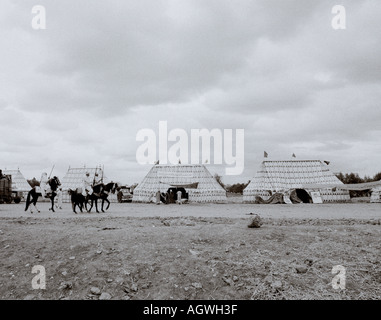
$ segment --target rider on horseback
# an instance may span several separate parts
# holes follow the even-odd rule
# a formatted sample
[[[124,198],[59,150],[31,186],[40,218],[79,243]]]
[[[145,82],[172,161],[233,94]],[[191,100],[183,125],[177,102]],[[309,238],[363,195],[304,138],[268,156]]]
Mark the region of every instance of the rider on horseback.
[[[40,186],[41,194],[43,198],[48,197],[48,196],[51,192],[51,190],[50,186],[48,182],[49,182],[48,177],[46,172],[44,172],[41,177],[40,184]]]
[[[97,189],[98,184],[99,185],[102,185],[103,184],[103,178],[98,176],[98,173],[96,172],[94,177],[93,184],[93,189]],[[102,193],[102,186],[99,189],[99,193],[93,193],[97,196],[100,197],[101,191]]]
[[[84,196],[91,195],[93,191],[92,186],[92,182],[93,182],[90,176],[90,173],[88,172],[87,171],[84,177],[82,183],[83,181],[83,192],[82,192]]]

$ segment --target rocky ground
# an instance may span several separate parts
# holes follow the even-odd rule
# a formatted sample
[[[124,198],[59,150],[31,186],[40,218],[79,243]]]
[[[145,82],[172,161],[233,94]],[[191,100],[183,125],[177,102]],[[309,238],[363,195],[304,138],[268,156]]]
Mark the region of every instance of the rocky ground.
[[[179,299],[183,300],[208,299],[248,300],[253,299],[381,299],[381,204],[371,204],[293,205],[245,205],[232,203],[223,205],[172,205],[112,204],[107,213],[83,213],[75,215],[67,204],[57,213],[48,212],[48,204],[41,204],[41,214],[23,213],[23,204],[0,205],[0,299],[45,299],[49,300],[126,299]],[[43,266],[46,273],[46,288],[34,290],[31,281],[39,273],[33,274],[31,269],[37,265]],[[345,289],[334,289],[332,285],[333,267],[338,265],[345,267]],[[257,213],[261,218],[261,228],[248,228],[254,216],[249,213]]]

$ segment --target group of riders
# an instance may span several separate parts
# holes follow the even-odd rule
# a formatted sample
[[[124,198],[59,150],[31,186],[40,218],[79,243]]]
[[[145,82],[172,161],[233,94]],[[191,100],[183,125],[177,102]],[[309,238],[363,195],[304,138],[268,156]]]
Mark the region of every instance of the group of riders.
[[[82,186],[78,188],[77,187],[77,192],[81,193],[86,197],[93,194],[94,190],[97,186],[102,186],[103,184],[103,177],[100,177],[97,172],[95,173],[94,177],[90,177],[90,172],[87,171],[83,177],[82,180]],[[40,190],[42,197],[48,197],[49,195],[52,191],[49,184],[49,180],[48,176],[46,172],[44,172],[41,177],[40,184]],[[100,187],[98,193],[96,194],[94,193],[96,196],[100,196],[101,191],[102,193],[102,188]],[[62,191],[61,187],[57,190]]]
[[[109,208],[110,202],[107,198],[110,192],[114,193],[117,187],[117,183],[112,182],[105,184],[103,182],[103,173],[101,177],[96,171],[94,176],[90,176],[90,172],[87,171],[82,178],[82,184],[77,185],[75,190],[69,188],[67,191],[71,197],[72,206],[75,213],[75,206],[79,206],[81,213],[84,204],[87,211],[90,212],[94,202],[97,213],[98,212],[97,202],[99,198],[102,202],[101,211],[103,212],[103,206],[106,201],[107,205],[106,210]],[[25,210],[26,212],[29,207],[32,214],[33,212],[31,205],[32,204],[38,212],[40,212],[36,206],[39,195],[43,198],[49,198],[51,201],[51,208],[48,209],[54,211],[54,200],[57,195],[57,202],[56,207],[62,209],[62,195],[63,191],[59,179],[55,176],[51,179],[45,171],[41,177],[39,185],[32,187],[27,196]],[[88,201],[91,201],[90,208],[87,208]]]

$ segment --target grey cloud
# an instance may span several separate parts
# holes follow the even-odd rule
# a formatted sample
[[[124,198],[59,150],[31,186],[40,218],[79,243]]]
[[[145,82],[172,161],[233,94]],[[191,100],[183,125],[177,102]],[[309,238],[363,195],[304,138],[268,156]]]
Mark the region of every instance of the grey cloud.
[[[337,3],[326,1],[201,1],[40,1],[47,8],[47,30],[36,31],[31,28],[31,9],[35,1],[5,1],[0,14],[0,47],[3,62],[0,66],[0,83],[3,90],[0,105],[2,119],[0,147],[7,163],[23,164],[30,172],[57,162],[64,173],[70,164],[105,163],[111,175],[123,174],[123,179],[139,180],[149,170],[149,166],[137,166],[135,159],[137,144],[134,137],[139,129],[150,128],[157,132],[158,120],[167,120],[169,128],[182,128],[188,131],[193,128],[245,128],[246,175],[253,173],[262,159],[264,150],[280,156],[287,156],[296,150],[305,157],[331,156],[344,169],[373,170],[379,163],[379,154],[374,146],[380,136],[380,49],[379,42],[381,5],[371,1],[343,1],[347,11],[347,30],[336,31],[331,28],[331,7]],[[375,160],[365,163],[361,152]]]
[[[166,102],[186,102],[195,94],[209,90],[225,74],[233,73],[242,67],[247,55],[259,36],[290,36],[313,14],[314,2],[307,4],[297,4],[297,10],[293,10],[294,1],[287,3],[273,3],[244,1],[240,6],[230,2],[203,1],[187,3],[188,6],[177,5],[177,13],[190,16],[185,21],[170,19],[171,6],[166,2],[122,3],[95,3],[81,2],[80,8],[71,1],[52,5],[47,4],[49,27],[41,41],[45,41],[50,53],[46,60],[36,68],[37,73],[49,74],[50,79],[58,88],[63,89],[60,100],[67,101],[66,107],[88,109],[95,108],[122,111],[136,105],[149,105]],[[61,88],[62,84],[54,79],[54,75],[65,78],[76,86]],[[75,87],[80,92],[87,94],[86,98],[75,96]],[[45,93],[40,96],[49,103],[49,96]],[[155,12],[145,10],[148,6],[154,6]]]

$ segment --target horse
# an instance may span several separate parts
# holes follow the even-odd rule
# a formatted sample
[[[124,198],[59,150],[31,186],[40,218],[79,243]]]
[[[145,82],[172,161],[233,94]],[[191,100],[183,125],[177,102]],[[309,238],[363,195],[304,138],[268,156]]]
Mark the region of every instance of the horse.
[[[85,206],[86,211],[87,209],[85,196],[81,193],[83,192],[78,192],[77,190],[73,190],[69,189],[68,192],[71,197],[72,208],[74,213],[76,214],[77,213],[75,209],[77,205],[82,213],[83,211],[83,206]]]
[[[98,198],[102,200],[101,212],[105,212],[103,209],[105,200],[108,204],[105,210],[109,210],[108,209],[110,205],[110,201],[107,198],[110,192],[114,194],[117,187],[118,187],[117,183],[111,182],[105,185],[103,183],[93,186],[93,191],[91,195],[88,194],[86,197],[86,202],[88,203],[91,199],[91,204],[89,209],[86,210],[90,213],[93,206],[94,201],[95,202],[96,212],[99,213],[97,205]]]
[[[54,207],[54,199],[57,194],[57,192],[56,192],[58,188],[61,184],[58,178],[59,177],[54,176],[53,178],[49,179],[47,183],[50,187],[51,191],[45,195],[45,197],[50,199],[51,201],[51,208],[49,208],[49,212],[50,210],[54,212],[55,212]],[[41,192],[37,191],[36,186],[29,191],[27,196],[26,203],[25,211],[27,211],[29,206],[30,206],[30,212],[33,213],[33,212],[31,204],[33,204],[38,213],[41,211],[37,208],[36,204],[39,196],[42,196]]]

